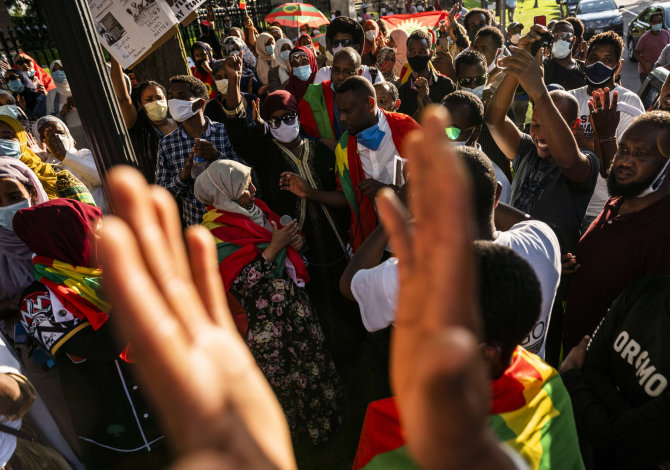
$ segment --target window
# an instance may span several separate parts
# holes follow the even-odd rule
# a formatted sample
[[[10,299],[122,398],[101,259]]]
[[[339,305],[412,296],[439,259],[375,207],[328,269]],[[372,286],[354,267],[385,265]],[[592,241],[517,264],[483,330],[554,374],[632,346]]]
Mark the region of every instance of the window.
[[[580,2],[577,11],[578,14],[584,14],[598,12],[613,10],[618,9],[612,0],[598,0],[596,1]]]

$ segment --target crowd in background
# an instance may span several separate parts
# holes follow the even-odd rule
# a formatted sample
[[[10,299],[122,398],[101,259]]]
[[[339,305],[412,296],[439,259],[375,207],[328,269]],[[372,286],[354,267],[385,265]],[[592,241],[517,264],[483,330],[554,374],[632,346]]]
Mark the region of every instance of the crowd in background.
[[[670,78],[649,104],[621,84],[624,40],[611,30],[584,39],[584,25],[575,17],[529,26],[513,21],[513,6],[504,32],[489,9],[408,1],[404,14],[444,8],[448,14],[434,28],[394,29],[363,7],[355,20],[332,11],[325,32],[316,42],[309,24],[293,30],[275,22],[264,31],[247,16],[243,25],[202,20],[202,36],[189,47],[190,74],[138,83],[112,58],[108,73],[144,179],[164,190],[150,189],[130,172],[103,187],[61,60],[52,61],[47,70],[23,52],[2,65],[6,88],[0,91],[0,460],[4,468],[164,468],[176,460],[163,435],[175,440],[176,420],[193,404],[164,402],[146,367],[164,379],[194,338],[210,336],[188,320],[193,283],[202,298],[226,299],[231,314],[209,325],[237,339],[209,345],[208,354],[239,354],[239,367],[259,372],[242,400],[249,408],[270,406],[264,443],[243,405],[233,417],[275,466],[282,444],[300,468],[441,468],[430,459],[444,435],[424,436],[439,419],[414,420],[410,366],[399,366],[399,345],[411,320],[410,292],[436,312],[462,310],[462,323],[477,340],[477,361],[466,369],[487,379],[458,382],[469,397],[484,393],[478,410],[462,417],[483,425],[454,431],[453,440],[495,437],[487,452],[470,452],[467,468],[653,469],[670,467],[670,368],[666,333],[670,334],[670,232],[665,232],[670,208]],[[642,82],[655,67],[670,68],[670,37],[659,9],[634,50]],[[99,235],[113,209],[140,243],[112,258]],[[185,368],[175,390],[210,390],[206,369],[211,357]],[[143,259],[162,296],[133,285],[137,259]],[[155,320],[141,346],[130,324],[143,316]],[[439,277],[445,263],[460,259],[463,277]],[[424,258],[411,259],[406,244],[422,237],[436,245],[414,247]],[[198,248],[197,233],[215,241],[215,249]],[[468,257],[447,251],[458,237]],[[183,253],[182,230],[189,246],[190,266]],[[286,442],[268,432],[286,427]],[[235,436],[229,423],[214,432]],[[441,223],[443,238],[427,236]],[[380,15],[400,13],[382,4]],[[467,317],[467,296],[477,305]],[[102,275],[113,270],[111,285]]]

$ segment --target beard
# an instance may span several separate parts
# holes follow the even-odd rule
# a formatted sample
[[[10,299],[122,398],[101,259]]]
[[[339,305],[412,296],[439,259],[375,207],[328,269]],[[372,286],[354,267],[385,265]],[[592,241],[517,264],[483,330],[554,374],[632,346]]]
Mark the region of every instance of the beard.
[[[607,186],[609,194],[613,197],[634,198],[641,194],[645,189],[651,185],[658,175],[653,175],[647,178],[646,180],[638,182],[633,182],[626,184],[621,184],[616,181],[616,177],[613,171],[612,171],[607,181]]]

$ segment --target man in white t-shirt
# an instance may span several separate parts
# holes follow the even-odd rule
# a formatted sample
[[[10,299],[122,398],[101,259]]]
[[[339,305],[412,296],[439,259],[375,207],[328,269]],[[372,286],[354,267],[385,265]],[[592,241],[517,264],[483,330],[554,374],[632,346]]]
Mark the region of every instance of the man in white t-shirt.
[[[527,215],[511,207],[498,204],[500,189],[492,164],[483,152],[475,147],[459,147],[457,151],[469,171],[473,186],[478,232],[477,239],[489,240],[512,249],[532,266],[540,282],[542,293],[542,307],[540,316],[528,335],[520,345],[544,358],[546,335],[556,292],[560,279],[560,249],[557,237],[548,225],[536,220],[530,220]],[[340,281],[340,288],[344,295],[358,302],[364,326],[371,332],[388,327],[394,321],[398,288],[397,273],[397,261],[394,257],[378,265],[386,245],[386,236],[379,226],[365,241],[351,260]]]
[[[361,54],[363,49],[364,39],[364,33],[360,24],[348,17],[336,17],[328,26],[326,33],[326,49],[334,57],[336,53],[346,47],[351,47]],[[383,75],[373,68],[363,65],[359,69],[359,75],[365,78],[373,84],[384,81]],[[318,70],[313,83],[318,84],[331,79],[331,66],[326,66]]]
[[[644,107],[638,95],[620,85],[616,85],[614,80],[617,72],[623,64],[622,53],[624,45],[621,37],[611,31],[594,35],[589,42],[586,57],[586,86],[568,91],[576,97],[579,103],[579,115],[585,138],[589,141],[593,140],[594,133],[589,118],[590,114],[588,103],[594,91],[601,89],[610,88],[610,97],[615,91],[618,95],[618,104],[617,108],[620,113],[620,118],[616,133],[617,140],[631,122],[634,117],[644,112]],[[609,169],[610,162],[601,162],[600,172],[593,195],[585,214],[584,223],[582,227],[584,231],[601,211],[609,197],[605,177]]]

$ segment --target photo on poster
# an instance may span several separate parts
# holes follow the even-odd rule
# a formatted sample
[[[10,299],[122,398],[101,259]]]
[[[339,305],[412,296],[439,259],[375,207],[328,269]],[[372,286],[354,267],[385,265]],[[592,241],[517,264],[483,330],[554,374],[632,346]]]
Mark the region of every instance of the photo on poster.
[[[161,8],[156,0],[123,0],[124,11],[130,15],[138,26],[149,26],[153,21],[153,20],[161,14]]]
[[[108,13],[95,23],[97,33],[107,46],[112,46],[117,42],[125,35],[126,31],[112,13]]]

